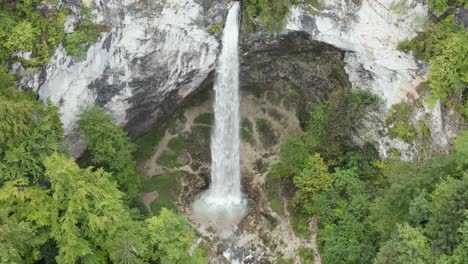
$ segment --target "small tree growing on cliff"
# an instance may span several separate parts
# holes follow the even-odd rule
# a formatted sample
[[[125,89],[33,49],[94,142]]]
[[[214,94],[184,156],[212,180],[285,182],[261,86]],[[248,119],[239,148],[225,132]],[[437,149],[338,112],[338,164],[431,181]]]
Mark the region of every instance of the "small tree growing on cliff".
[[[112,119],[110,115],[105,113],[101,108],[93,107],[86,110],[80,114],[80,118],[78,122],[78,131],[84,135],[84,139],[91,155],[91,161],[94,166],[103,168],[107,171],[112,173],[113,177],[117,182],[120,190],[124,192],[128,197],[133,198],[137,196],[140,184],[140,177],[135,170],[136,162],[133,155],[135,147],[124,130],[118,126],[112,123]]]
[[[313,211],[313,204],[320,192],[328,188],[331,183],[331,178],[328,172],[328,169],[320,155],[321,154],[314,154],[307,160],[304,169],[300,173],[295,176],[293,180],[297,190],[294,197],[294,202],[296,206],[303,207],[307,212],[312,213]]]

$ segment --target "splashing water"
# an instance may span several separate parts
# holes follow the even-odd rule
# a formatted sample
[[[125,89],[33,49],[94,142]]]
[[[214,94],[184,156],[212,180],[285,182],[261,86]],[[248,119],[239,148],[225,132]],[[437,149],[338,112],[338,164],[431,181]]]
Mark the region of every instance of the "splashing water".
[[[199,221],[208,221],[221,231],[229,231],[242,219],[246,211],[246,203],[241,190],[240,175],[240,132],[239,121],[240,117],[239,108],[239,57],[238,53],[239,29],[239,16],[240,6],[239,2],[234,2],[228,14],[223,34],[223,46],[217,69],[217,78],[214,86],[215,94],[214,112],[215,118],[214,129],[211,136],[211,154],[212,158],[211,179],[211,184],[208,190],[193,204],[194,214]]]

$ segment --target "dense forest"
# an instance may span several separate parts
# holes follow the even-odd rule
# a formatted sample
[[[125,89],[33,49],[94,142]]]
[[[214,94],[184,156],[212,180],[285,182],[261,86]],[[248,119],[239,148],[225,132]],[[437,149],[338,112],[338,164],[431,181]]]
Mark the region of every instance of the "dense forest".
[[[82,110],[75,132],[82,135],[88,150],[78,161],[68,156],[69,146],[65,143],[59,108],[49,101],[41,101],[31,89],[19,89],[14,85],[21,77],[11,73],[12,65],[19,63],[32,72],[48,62],[58,46],[63,45],[68,54],[78,61],[84,59],[88,47],[98,39],[105,26],[93,23],[92,11],[83,4],[80,8],[80,19],[72,33],[64,33],[65,18],[72,11],[63,7],[43,8],[57,5],[57,0],[0,0],[0,263],[208,263],[208,255],[202,244],[196,242],[197,234],[185,216],[174,210],[164,208],[156,213],[148,212],[137,199],[145,179],[137,170],[136,154],[140,151],[122,128],[112,123],[112,117],[97,106]],[[318,241],[323,263],[397,263],[401,264],[424,263],[464,264],[468,262],[468,130],[463,131],[453,140],[451,153],[432,153],[412,161],[401,161],[397,152],[383,160],[372,144],[356,144],[352,136],[370,122],[368,113],[381,109],[383,104],[379,97],[367,91],[334,91],[328,100],[314,103],[305,115],[303,133],[290,136],[281,146],[278,163],[269,169],[267,186],[272,210],[280,212],[284,209],[278,199],[278,193],[286,194],[292,206],[288,207],[296,236],[310,238],[309,219],[316,218],[319,224]],[[438,100],[468,119],[468,33],[462,25],[457,25],[453,13],[454,9],[468,3],[462,0],[429,0],[430,11],[436,15],[427,22],[424,30],[413,39],[401,42],[398,48],[406,52],[413,52],[416,58],[430,63],[430,71],[424,89],[433,103]],[[245,14],[249,30],[267,30],[273,34],[281,31],[291,5],[300,4],[312,5],[315,10],[321,6],[315,1],[280,1],[250,0],[245,2]],[[410,141],[428,136],[424,125],[410,123],[407,116],[418,103],[393,105],[386,118],[390,137]],[[278,258],[277,263],[290,263],[288,259]]]

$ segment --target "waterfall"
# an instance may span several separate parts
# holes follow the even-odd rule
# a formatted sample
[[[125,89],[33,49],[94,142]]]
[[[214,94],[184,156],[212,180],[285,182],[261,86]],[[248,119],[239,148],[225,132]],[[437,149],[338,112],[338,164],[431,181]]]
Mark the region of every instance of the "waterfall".
[[[211,139],[211,155],[212,159],[211,176],[211,183],[209,188],[193,205],[194,213],[205,220],[209,219],[222,229],[235,225],[244,216],[246,205],[241,191],[240,176],[240,127],[239,98],[239,53],[238,49],[239,35],[239,23],[240,3],[236,1],[229,10],[223,33],[222,43],[223,47],[219,59],[216,71],[217,75],[214,87],[215,93],[214,113],[215,119]]]
[[[238,204],[241,200],[240,169],[239,146],[240,148],[239,125],[239,67],[238,46],[239,24],[239,2],[235,2],[233,6],[229,11],[223,35],[223,48],[219,60],[217,71],[217,78],[214,86],[215,94],[214,112],[215,120],[211,138],[211,147],[212,165],[211,172],[212,177],[208,198],[212,203],[227,204]]]

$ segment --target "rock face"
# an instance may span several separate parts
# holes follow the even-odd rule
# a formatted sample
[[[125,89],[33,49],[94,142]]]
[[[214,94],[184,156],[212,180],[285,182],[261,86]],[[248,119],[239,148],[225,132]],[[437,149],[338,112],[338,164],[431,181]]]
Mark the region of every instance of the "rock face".
[[[68,56],[62,47],[58,48],[49,65],[33,78],[24,78],[22,83],[36,88],[41,98],[50,98],[60,107],[66,134],[72,134],[80,110],[90,105],[101,106],[112,114],[116,123],[126,127],[132,136],[142,135],[157,123],[158,119],[173,112],[205,82],[209,82],[215,67],[220,44],[219,33],[209,34],[208,29],[217,23],[223,23],[229,6],[229,0],[182,0],[160,1],[132,0],[85,0],[96,11],[96,22],[107,25],[110,31],[103,33],[99,42],[91,46],[84,61],[78,62]],[[322,0],[320,10],[305,6],[293,6],[284,32],[273,37],[263,33],[247,33],[244,29],[241,36],[242,82],[243,86],[253,86],[274,80],[286,79],[303,91],[307,99],[325,98],[331,88],[351,86],[356,89],[369,89],[378,94],[385,100],[387,108],[393,104],[420,98],[416,88],[426,79],[426,66],[415,61],[411,54],[406,54],[396,49],[398,42],[413,37],[428,11],[423,1],[417,0],[402,1],[380,0],[347,1]],[[449,120],[443,108],[426,108],[425,114],[431,115],[430,120],[436,120],[429,125],[434,142],[442,149],[447,148],[449,139],[454,134],[444,120]],[[374,131],[374,137],[379,143],[382,156],[386,156],[390,145],[410,154],[413,149],[404,142],[381,137],[379,131]],[[71,15],[67,22],[67,31],[72,31],[75,18]],[[323,62],[322,68],[307,67],[310,61]],[[63,1],[67,5],[73,5],[77,11],[78,1]],[[330,75],[342,76],[338,81],[330,81]],[[303,87],[322,87],[308,90]]]
[[[306,32],[299,31],[297,32],[289,32],[276,36],[271,36],[265,33],[251,34],[245,34],[241,37],[242,41],[241,46],[242,61],[241,78],[242,86],[264,86],[279,80],[287,80],[297,87],[307,100],[306,101],[326,100],[330,92],[339,88],[343,88],[350,87],[350,83],[347,81],[348,77],[344,70],[345,64],[343,61],[345,53],[341,50],[327,44],[313,40]],[[335,82],[338,77],[339,81]]]
[[[227,1],[190,1],[182,0],[160,1],[126,1],[112,0],[103,2],[97,0],[92,3],[97,12],[96,22],[108,25],[110,30],[102,34],[100,41],[90,48],[84,61],[78,62],[66,55],[63,48],[59,47],[45,71],[46,76],[44,82],[39,84],[38,91],[41,98],[50,98],[61,107],[63,124],[67,133],[72,131],[80,109],[93,104],[103,107],[112,113],[115,122],[121,125],[126,125],[132,135],[140,135],[148,130],[159,117],[173,111],[181,101],[199,87],[202,82],[214,68],[219,47],[218,40],[207,32],[208,28],[216,22],[224,20]]]

